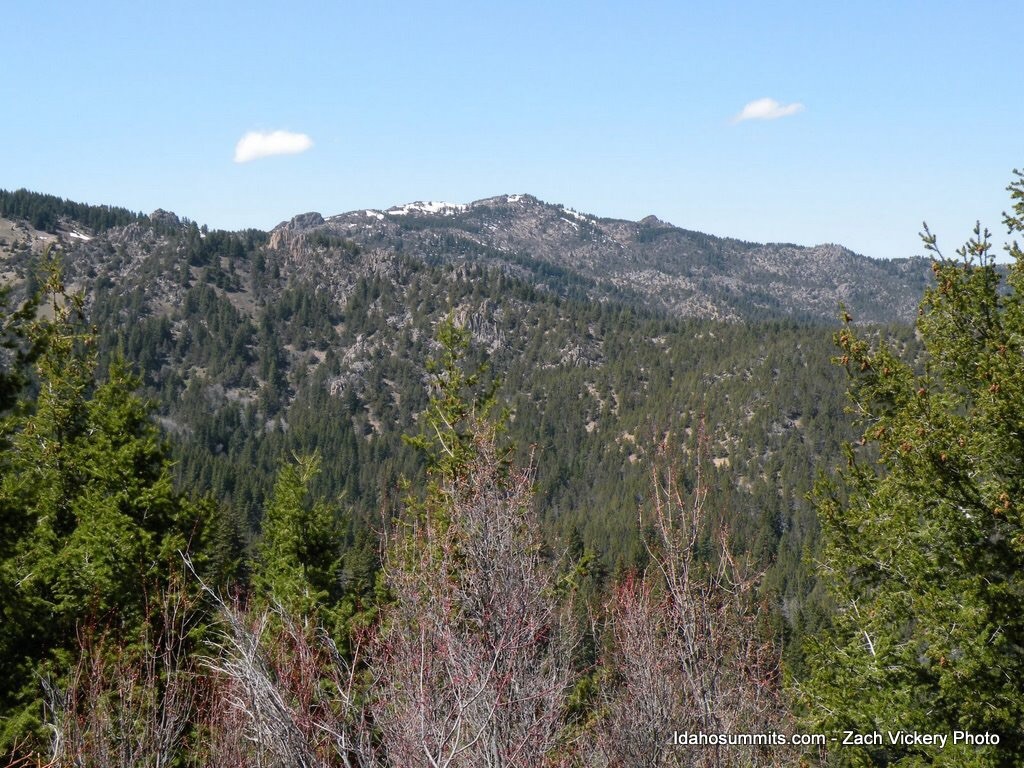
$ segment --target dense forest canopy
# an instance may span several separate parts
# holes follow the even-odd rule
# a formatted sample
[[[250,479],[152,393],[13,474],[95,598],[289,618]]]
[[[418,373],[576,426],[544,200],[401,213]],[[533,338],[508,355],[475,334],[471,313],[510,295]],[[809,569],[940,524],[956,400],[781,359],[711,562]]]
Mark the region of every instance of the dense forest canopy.
[[[0,216],[16,219],[25,219],[36,229],[48,232],[54,231],[61,217],[77,222],[94,231],[99,232],[145,219],[144,215],[119,207],[89,205],[75,202],[54,196],[36,193],[23,189],[14,191],[0,190]]]

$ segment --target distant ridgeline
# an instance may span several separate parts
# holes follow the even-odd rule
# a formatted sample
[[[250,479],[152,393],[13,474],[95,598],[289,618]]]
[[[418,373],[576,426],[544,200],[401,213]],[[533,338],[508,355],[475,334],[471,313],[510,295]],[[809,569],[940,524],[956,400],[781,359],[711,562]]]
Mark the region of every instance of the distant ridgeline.
[[[113,227],[122,226],[146,219],[145,215],[120,207],[84,204],[49,195],[19,189],[15,191],[0,190],[0,216],[16,219],[25,219],[37,230],[54,232],[60,217],[65,217],[80,223],[97,233],[105,231]]]

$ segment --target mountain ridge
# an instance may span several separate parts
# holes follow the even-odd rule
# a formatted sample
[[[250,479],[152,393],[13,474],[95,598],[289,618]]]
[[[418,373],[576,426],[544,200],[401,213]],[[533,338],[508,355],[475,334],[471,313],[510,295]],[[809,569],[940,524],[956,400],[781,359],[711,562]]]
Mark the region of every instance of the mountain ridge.
[[[757,243],[685,229],[650,215],[638,221],[595,216],[524,193],[495,195],[466,203],[416,201],[383,209],[361,209],[325,216],[318,212],[299,213],[265,232],[267,251],[284,251],[296,262],[321,260],[324,280],[337,272],[329,260],[357,248],[370,261],[361,270],[402,255],[434,263],[479,263],[506,271],[543,289],[598,301],[623,301],[674,316],[739,321],[774,317],[832,323],[843,307],[859,322],[912,322],[920,295],[931,279],[928,258],[877,260],[833,243],[805,246],[788,243]],[[88,206],[22,191],[1,193],[0,213],[31,220],[37,232],[23,231],[24,240],[46,245],[64,222],[64,249],[80,250],[96,235],[120,243],[139,236],[149,227],[165,232],[197,225],[161,208],[146,216],[110,206]],[[0,235],[0,254],[11,252],[11,240]]]
[[[451,317],[473,335],[471,365],[485,362],[509,416],[509,436],[524,464],[537,457],[537,502],[552,537],[578,533],[608,568],[639,562],[644,550],[636,532],[636,507],[649,491],[651,447],[673,434],[684,462],[696,455],[693,440],[708,425],[706,451],[733,531],[754,551],[781,563],[778,579],[793,625],[801,623],[801,584],[788,581],[816,528],[806,502],[815,467],[831,464],[848,434],[843,413],[843,373],[830,363],[836,306],[803,306],[797,276],[779,282],[806,322],[797,322],[782,301],[751,294],[737,266],[753,269],[757,246],[701,236],[656,221],[608,222],[528,199],[503,196],[468,210],[442,215],[443,207],[391,215],[366,210],[331,216],[300,214],[270,231],[213,231],[166,211],[96,219],[95,228],[61,209],[57,200],[26,199],[22,214],[0,209],[0,279],[25,293],[37,286],[43,249],[57,243],[68,289],[85,291],[87,321],[97,329],[101,365],[122,357],[132,363],[176,452],[175,478],[182,488],[214,494],[229,511],[225,536],[243,543],[256,534],[271,480],[282,458],[319,452],[324,464],[315,492],[344,501],[364,531],[399,503],[400,478],[417,476],[423,461],[401,436],[419,432],[438,323]],[[710,290],[690,294],[687,313],[671,309],[673,268]],[[607,274],[639,263],[664,280],[618,284]],[[857,289],[875,291],[859,258],[848,256]],[[50,223],[50,233],[34,229],[25,212]],[[912,344],[908,325],[890,329]],[[731,295],[720,286],[730,276],[736,281]],[[907,282],[889,281],[906,296]],[[723,306],[737,322],[722,322]]]
[[[651,215],[637,221],[594,216],[526,194],[492,196],[468,203],[413,202],[384,209],[362,209],[326,216],[312,212],[295,216],[270,230],[270,248],[286,248],[306,233],[315,231],[352,240],[369,249],[407,252],[428,260],[452,260],[474,256],[496,264],[512,258],[520,268],[527,262],[570,271],[590,282],[589,298],[603,300],[629,294],[645,306],[679,316],[739,320],[768,316],[785,316],[818,321],[834,321],[842,304],[859,320],[870,322],[912,322],[920,295],[930,279],[929,260],[920,257],[898,260],[876,260],[834,243],[804,246],[787,243],[757,243],[680,228]]]

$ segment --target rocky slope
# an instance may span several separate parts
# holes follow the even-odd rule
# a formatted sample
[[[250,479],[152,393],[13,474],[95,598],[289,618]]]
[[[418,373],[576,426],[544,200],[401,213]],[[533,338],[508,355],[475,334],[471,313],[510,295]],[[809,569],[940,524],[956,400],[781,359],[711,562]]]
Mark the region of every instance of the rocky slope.
[[[835,244],[804,247],[788,244],[757,244],[685,230],[650,216],[638,222],[598,218],[558,205],[547,204],[530,195],[503,195],[466,204],[414,203],[385,210],[362,210],[324,218],[316,213],[300,215],[272,230],[269,247],[301,253],[311,237],[327,235],[349,239],[375,254],[403,253],[422,260],[477,261],[497,265],[558,292],[572,285],[585,291],[590,299],[631,301],[678,316],[736,320],[777,316],[832,321],[843,303],[861,322],[910,321],[930,274],[926,259],[882,261],[861,256]]]
[[[885,261],[870,259],[833,244],[805,247],[788,244],[758,244],[681,229],[651,216],[637,222],[599,218],[541,201],[530,195],[503,195],[466,204],[414,203],[383,210],[361,210],[323,218],[318,212],[299,215],[275,227],[266,238],[247,236],[270,260],[279,260],[282,280],[299,279],[325,287],[341,302],[357,277],[392,272],[400,259],[493,267],[558,295],[601,301],[614,300],[683,317],[734,320],[781,318],[834,322],[843,303],[859,322],[910,322],[930,273],[926,259]],[[0,279],[17,280],[14,255],[59,241],[68,254],[69,276],[76,281],[105,271],[129,280],[167,240],[193,232],[202,239],[207,233],[165,211],[156,211],[149,218],[95,232],[76,220],[58,217],[51,233],[35,230],[25,221],[5,219],[0,224]],[[170,300],[176,292],[166,285],[160,288]],[[220,254],[229,261],[242,253]]]

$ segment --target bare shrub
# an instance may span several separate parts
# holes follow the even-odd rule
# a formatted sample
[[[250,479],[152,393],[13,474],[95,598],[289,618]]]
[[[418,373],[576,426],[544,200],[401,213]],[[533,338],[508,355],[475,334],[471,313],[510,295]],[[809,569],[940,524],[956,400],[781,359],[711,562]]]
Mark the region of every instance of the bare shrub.
[[[44,680],[47,722],[51,732],[50,765],[56,768],[126,768],[139,766],[157,768],[171,765],[185,748],[188,731],[200,706],[202,686],[189,636],[196,618],[195,598],[179,587],[172,587],[161,597],[159,613],[148,618],[138,646],[127,646],[88,628],[82,630],[79,658],[65,686]]]
[[[250,611],[238,603],[220,602],[221,626],[215,657],[208,662],[212,676],[212,692],[206,723],[207,752],[203,764],[212,768],[245,765],[288,768],[365,767],[377,765],[370,729],[362,699],[365,683],[361,677],[363,638],[354,638],[352,659],[343,658],[330,636],[312,620],[297,620],[279,608]]]
[[[460,469],[444,476],[432,501],[408,510],[385,555],[385,573],[394,601],[385,611],[373,667],[381,682],[372,707],[391,765],[471,768],[554,765],[564,759],[564,704],[571,680],[570,658],[573,642],[553,565],[545,559],[532,502],[532,469],[508,469],[498,454],[492,429],[476,423],[471,451]]]
[[[762,608],[754,593],[760,574],[751,574],[729,548],[727,528],[711,530],[706,479],[698,459],[693,493],[686,495],[680,487],[678,469],[668,457],[667,445],[662,445],[653,474],[653,509],[640,512],[640,525],[652,534],[645,542],[651,561],[645,574],[633,574],[615,588],[607,606],[609,649],[603,661],[610,680],[603,693],[603,713],[596,726],[597,763],[615,766],[775,766],[795,763],[798,755],[785,745],[729,746],[688,746],[672,744],[674,731],[720,735],[769,734],[788,731],[789,718],[781,696],[781,656],[757,621]]]

